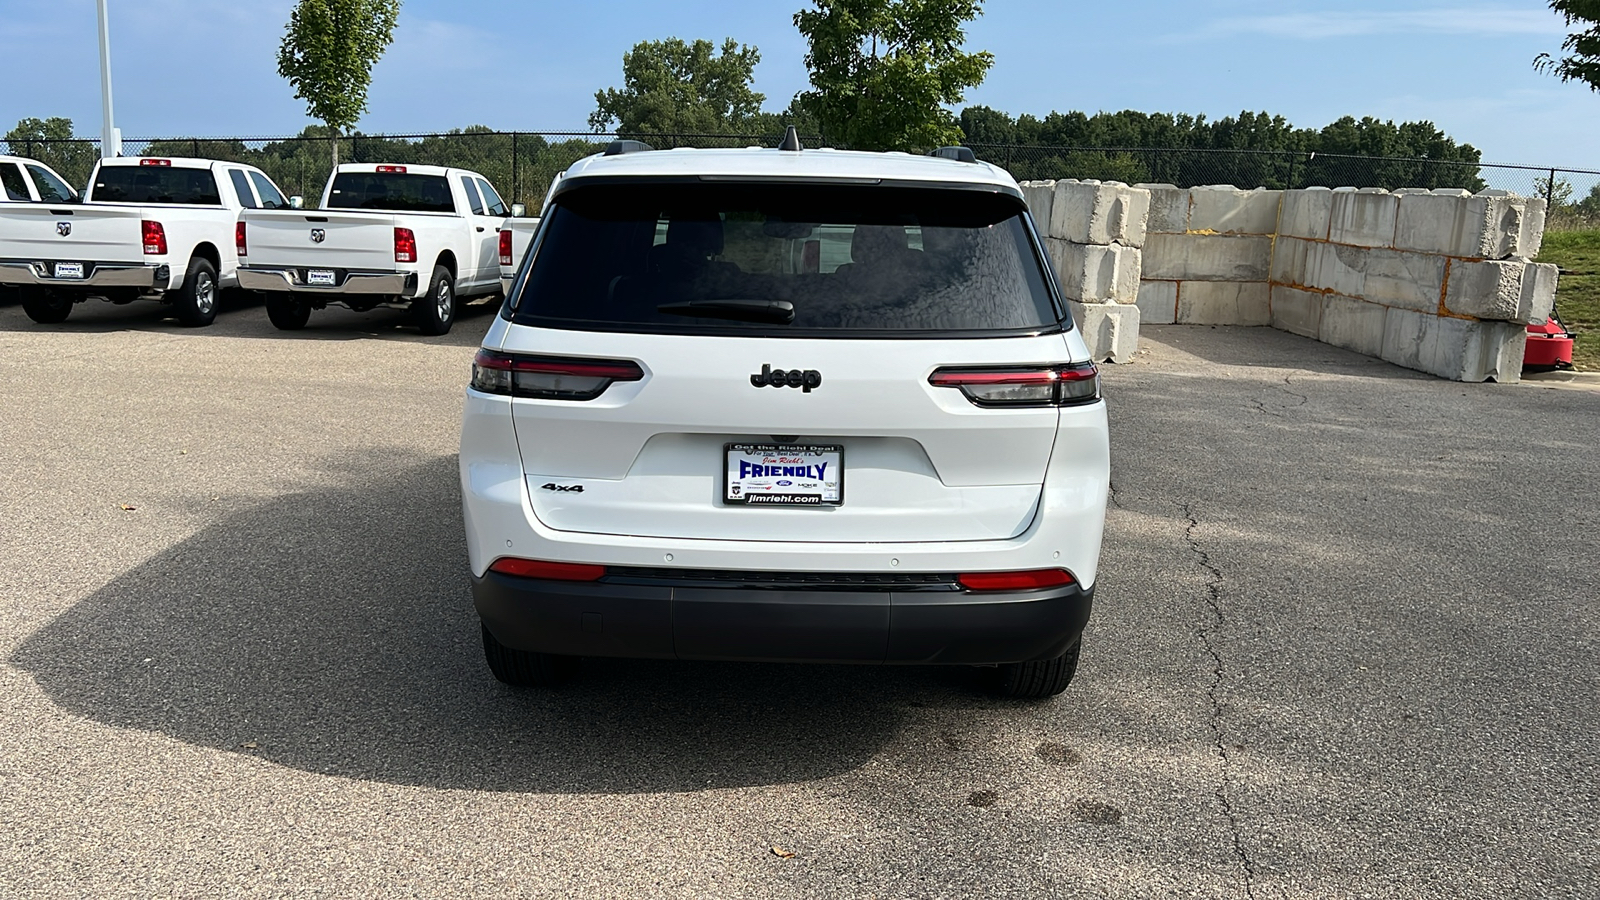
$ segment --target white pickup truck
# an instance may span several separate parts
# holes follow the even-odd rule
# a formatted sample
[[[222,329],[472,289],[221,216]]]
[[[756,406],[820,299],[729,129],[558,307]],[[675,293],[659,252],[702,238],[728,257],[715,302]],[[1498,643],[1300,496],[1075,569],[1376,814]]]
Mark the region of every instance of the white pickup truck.
[[[484,176],[462,169],[420,165],[380,164],[344,164],[331,175],[318,210],[246,212],[241,219],[240,246],[247,259],[240,269],[240,286],[265,293],[269,319],[286,331],[305,327],[312,311],[335,303],[360,312],[382,306],[408,308],[424,335],[447,334],[456,316],[456,299],[499,291],[500,235],[508,210]]]
[[[148,298],[170,304],[183,325],[204,326],[215,320],[218,290],[236,285],[238,218],[242,209],[287,207],[285,197],[264,173],[248,165],[200,159],[135,157],[103,159],[97,163],[82,201],[0,204],[0,283],[17,286],[27,314],[38,323],[59,323],[67,318],[74,304],[95,296],[120,304]]]
[[[541,221],[540,217],[525,217],[521,215],[521,204],[512,204],[512,217],[505,221],[499,236],[499,253],[501,293],[508,296],[512,283]]]

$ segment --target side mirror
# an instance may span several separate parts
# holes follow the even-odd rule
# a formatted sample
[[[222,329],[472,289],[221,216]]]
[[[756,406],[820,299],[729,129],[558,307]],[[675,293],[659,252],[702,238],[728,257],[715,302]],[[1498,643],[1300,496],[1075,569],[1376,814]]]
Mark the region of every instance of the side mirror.
[[[512,217],[521,218],[526,216],[526,208],[524,204],[520,203],[513,203],[510,208]]]
[[[299,210],[304,208],[304,198],[298,195],[294,195],[288,198],[288,204],[291,209]]]

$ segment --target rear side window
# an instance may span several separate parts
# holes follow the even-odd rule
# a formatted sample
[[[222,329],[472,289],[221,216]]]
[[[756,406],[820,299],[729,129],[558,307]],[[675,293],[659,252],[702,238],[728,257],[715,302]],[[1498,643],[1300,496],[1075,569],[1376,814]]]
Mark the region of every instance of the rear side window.
[[[401,212],[455,212],[454,205],[446,177],[438,175],[345,172],[335,177],[328,203],[329,208],[396,211]]]
[[[504,216],[508,215],[508,209],[492,186],[485,180],[477,178],[477,183],[480,189],[489,214],[495,216]]]
[[[240,204],[245,208],[254,209],[258,207],[250,188],[246,174],[243,170],[235,169],[229,169],[229,174]]]
[[[3,188],[7,199],[14,201],[30,201],[31,197],[28,191],[20,168],[14,163],[0,163],[0,184]]]
[[[95,177],[92,196],[95,201],[156,204],[222,205],[218,186],[210,169],[178,168],[167,166],[126,165],[122,166],[102,166]]]
[[[276,186],[264,175],[258,172],[252,171],[248,173],[251,181],[254,185],[263,207],[269,209],[279,209],[288,208],[288,203]]]
[[[557,198],[546,231],[515,306],[514,321],[544,327],[672,333],[753,333],[778,336],[932,336],[965,333],[1032,332],[1060,327],[1062,316],[1050,293],[1042,263],[1024,223],[1022,201],[1003,194],[952,189],[776,184],[643,183],[575,188]]]
[[[484,207],[472,178],[465,176],[461,176],[460,180],[471,209],[474,214],[482,215],[484,212]]]
[[[71,202],[77,197],[77,193],[48,169],[41,166],[31,164],[26,167],[32,175],[42,202]]]

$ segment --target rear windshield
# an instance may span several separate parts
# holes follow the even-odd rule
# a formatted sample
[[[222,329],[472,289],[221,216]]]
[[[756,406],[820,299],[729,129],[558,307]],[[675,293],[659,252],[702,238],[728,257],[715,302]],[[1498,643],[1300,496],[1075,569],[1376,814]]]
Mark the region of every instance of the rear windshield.
[[[455,212],[448,182],[444,176],[434,175],[345,172],[335,176],[327,207],[335,209],[355,209],[409,212]]]
[[[794,336],[860,333],[876,336],[1031,331],[1057,327],[1061,320],[1024,221],[1021,201],[1001,194],[965,190],[783,184],[642,183],[575,188],[557,198],[535,259],[515,302],[514,322],[543,327],[671,333],[753,333]]]
[[[92,197],[96,201],[159,204],[220,205],[221,199],[216,182],[210,170],[164,166],[129,165],[125,166],[101,166],[95,178]]]

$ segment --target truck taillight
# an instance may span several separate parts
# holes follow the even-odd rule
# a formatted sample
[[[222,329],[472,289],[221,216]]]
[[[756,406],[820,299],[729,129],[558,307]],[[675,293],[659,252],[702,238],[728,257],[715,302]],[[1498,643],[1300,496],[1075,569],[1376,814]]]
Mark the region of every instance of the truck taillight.
[[[1032,407],[1073,405],[1092,402],[1100,398],[1098,369],[1091,363],[1062,366],[943,368],[936,371],[929,377],[929,383],[937,387],[952,387],[960,389],[971,403],[983,407]]]
[[[140,166],[170,167],[172,162],[168,159],[146,158],[140,160]]]
[[[645,373],[637,363],[625,360],[580,359],[506,354],[483,349],[474,358],[471,387],[479,392],[531,398],[584,401],[598,397],[614,382],[642,381]]]
[[[237,255],[242,258],[248,255],[246,232],[246,223],[242,222],[236,223],[236,245]]]
[[[143,252],[148,255],[164,255],[168,253],[168,245],[163,225],[159,222],[148,220],[142,221],[142,234]]]
[[[405,166],[390,165],[380,165],[375,168],[376,173],[401,174],[406,173],[407,169]]]
[[[417,262],[417,246],[414,233],[410,228],[394,227],[394,257],[396,262],[411,263]]]
[[[513,266],[513,252],[512,233],[509,228],[502,228],[499,233],[499,261],[501,266]]]

